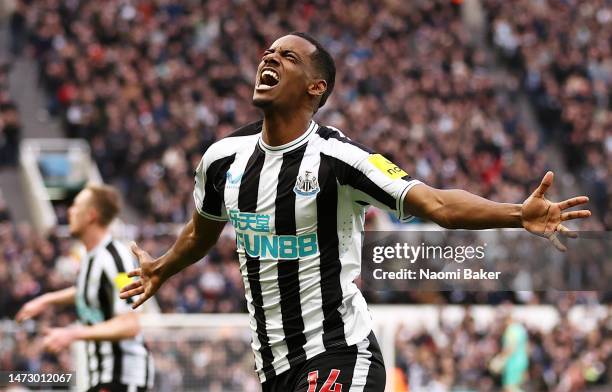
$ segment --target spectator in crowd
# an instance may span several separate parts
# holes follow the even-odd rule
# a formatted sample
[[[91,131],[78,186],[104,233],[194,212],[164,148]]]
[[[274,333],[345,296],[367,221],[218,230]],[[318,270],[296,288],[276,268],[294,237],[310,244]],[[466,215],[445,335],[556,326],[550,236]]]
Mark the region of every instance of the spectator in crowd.
[[[4,166],[16,166],[18,157],[18,151],[21,129],[16,106],[10,97],[9,92],[8,78],[10,69],[10,65],[0,63],[0,169]]]

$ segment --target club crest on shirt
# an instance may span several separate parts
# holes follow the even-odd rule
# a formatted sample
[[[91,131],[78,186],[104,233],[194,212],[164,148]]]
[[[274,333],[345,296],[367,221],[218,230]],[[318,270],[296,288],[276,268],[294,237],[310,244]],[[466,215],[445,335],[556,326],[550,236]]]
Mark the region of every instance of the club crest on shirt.
[[[299,175],[296,181],[296,183],[293,189],[296,194],[302,196],[312,196],[317,194],[320,190],[319,184],[317,179],[311,171],[306,171],[303,175]]]

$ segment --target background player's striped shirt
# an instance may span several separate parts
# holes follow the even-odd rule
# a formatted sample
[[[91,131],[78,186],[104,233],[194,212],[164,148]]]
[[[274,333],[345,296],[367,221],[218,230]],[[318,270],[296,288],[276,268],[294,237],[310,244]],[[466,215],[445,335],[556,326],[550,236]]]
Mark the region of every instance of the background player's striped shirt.
[[[213,144],[205,153],[196,171],[194,197],[198,212],[207,219],[229,220],[236,230],[237,247],[251,321],[252,341],[257,371],[262,382],[330,348],[356,344],[364,340],[371,331],[372,324],[365,300],[353,281],[360,272],[362,237],[365,209],[370,204],[395,213],[400,220],[408,218],[403,210],[402,202],[407,191],[418,182],[383,157],[353,142],[336,129],[318,126],[313,120],[303,135],[286,145],[273,147],[265,144],[261,137],[262,121],[241,128],[232,135]]]
[[[133,299],[125,300],[119,299],[119,289],[132,279],[127,277],[127,272],[137,267],[136,262],[128,248],[119,242],[114,240],[108,234],[99,245],[86,254],[81,264],[77,285],[76,307],[80,321],[85,324],[91,325],[105,321],[121,314],[133,311],[130,305]],[[134,387],[152,387],[154,371],[152,358],[144,345],[143,335],[139,334],[135,338],[122,340],[117,342],[103,341],[85,341],[88,373],[87,377],[89,388],[102,383],[119,383]]]

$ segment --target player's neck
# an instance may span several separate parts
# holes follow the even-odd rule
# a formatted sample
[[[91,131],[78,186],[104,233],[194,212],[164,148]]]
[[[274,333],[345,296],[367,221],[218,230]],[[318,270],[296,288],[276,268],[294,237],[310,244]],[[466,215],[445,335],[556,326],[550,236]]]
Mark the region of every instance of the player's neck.
[[[109,229],[98,226],[90,226],[83,232],[79,238],[86,248],[87,252],[89,252],[101,243],[107,234]]]
[[[280,146],[288,143],[296,139],[306,131],[312,118],[312,113],[304,111],[295,111],[288,115],[280,112],[272,113],[264,113],[264,119],[262,129],[262,136],[263,142],[270,146]]]

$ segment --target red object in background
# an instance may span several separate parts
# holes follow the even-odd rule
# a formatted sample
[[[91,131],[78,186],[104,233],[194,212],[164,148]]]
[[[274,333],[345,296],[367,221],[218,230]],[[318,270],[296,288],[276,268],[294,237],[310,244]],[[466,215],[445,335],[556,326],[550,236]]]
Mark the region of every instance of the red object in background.
[[[303,8],[303,15],[302,13],[303,18],[307,21],[312,17],[313,17],[316,11],[316,8],[311,4],[305,4]]]
[[[64,83],[58,90],[57,93],[57,97],[61,104],[66,105],[72,101],[76,97],[77,91],[76,87],[72,84],[68,83]]]
[[[101,45],[97,44],[90,44],[87,49],[87,53],[91,61],[96,62],[101,62],[104,58],[104,54],[105,54],[104,50]]]
[[[500,158],[496,158],[481,174],[482,178],[484,182],[488,185],[495,183],[500,179],[502,170],[502,162]]]
[[[137,5],[137,9],[142,16],[145,22],[147,22],[150,20],[154,13],[154,9],[153,5],[149,2],[145,2],[141,2]]]

